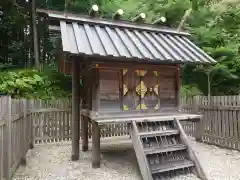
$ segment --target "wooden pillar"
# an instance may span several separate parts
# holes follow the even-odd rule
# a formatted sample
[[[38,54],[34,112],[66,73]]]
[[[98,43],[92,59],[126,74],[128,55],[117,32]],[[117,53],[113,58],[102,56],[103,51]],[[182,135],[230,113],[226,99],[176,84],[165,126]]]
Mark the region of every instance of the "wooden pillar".
[[[181,76],[180,65],[175,65],[177,66],[176,71],[176,97],[177,103],[176,101],[177,105],[177,109],[178,111],[181,110]]]
[[[99,81],[100,83],[99,69],[93,69],[92,80],[93,80],[92,85],[92,111],[96,112],[96,114],[99,110],[100,106],[100,88]]]
[[[87,116],[83,115],[82,114],[81,125],[81,131],[82,147],[82,151],[88,151],[88,122],[89,118]],[[83,94],[81,94],[82,100],[82,108],[85,109],[89,106],[86,106],[88,102],[88,94],[87,96],[88,90],[88,84],[91,84],[88,81],[87,77],[85,77],[87,76],[83,77],[83,88],[81,93]]]
[[[200,141],[202,141],[203,127],[204,127],[203,123],[203,119],[201,118],[200,117],[198,121],[196,121],[196,126],[195,137],[196,141],[202,142]],[[194,108],[193,110],[195,114],[199,114],[199,106],[198,108],[199,102],[199,97],[197,96],[195,96],[193,100],[193,107],[194,105],[193,109]]]
[[[99,126],[97,122],[93,121],[92,126],[92,168],[99,168],[100,166],[100,130]]]
[[[72,59],[72,158],[71,156],[72,161],[75,161],[79,159],[79,143],[80,125],[80,64],[78,60],[79,59]]]
[[[88,117],[86,116],[82,116],[81,123],[81,131],[82,135],[81,133],[82,139],[82,150],[84,151],[88,151]]]
[[[100,128],[97,122],[93,121],[92,124],[92,167],[95,168],[99,168],[100,166]],[[100,106],[100,94],[99,77],[99,69],[94,69],[93,72],[92,76],[93,81],[92,86],[92,111],[94,111],[97,116]]]
[[[196,129],[195,136],[195,140],[199,142],[203,142],[202,141],[203,127],[202,118],[200,118],[199,121],[196,122]]]

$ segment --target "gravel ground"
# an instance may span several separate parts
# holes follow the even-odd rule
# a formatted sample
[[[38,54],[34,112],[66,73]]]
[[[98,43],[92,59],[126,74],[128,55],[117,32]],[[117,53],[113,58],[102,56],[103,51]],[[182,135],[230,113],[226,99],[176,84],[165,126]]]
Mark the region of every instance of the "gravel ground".
[[[97,169],[91,169],[91,151],[80,153],[80,160],[75,162],[70,162],[71,150],[71,144],[68,142],[64,142],[56,144],[38,145],[34,149],[29,151],[27,155],[27,166],[25,167],[21,166],[14,176],[13,180],[111,180],[140,180],[142,179],[139,171],[135,155],[130,143],[129,140],[121,139],[121,147],[115,143],[120,141],[120,140],[109,141],[105,141],[101,144],[102,154],[101,168]],[[240,180],[240,152],[220,148],[196,142],[191,140],[194,148],[207,175],[209,180]],[[172,180],[199,180],[191,174],[187,176],[183,176],[170,179]]]

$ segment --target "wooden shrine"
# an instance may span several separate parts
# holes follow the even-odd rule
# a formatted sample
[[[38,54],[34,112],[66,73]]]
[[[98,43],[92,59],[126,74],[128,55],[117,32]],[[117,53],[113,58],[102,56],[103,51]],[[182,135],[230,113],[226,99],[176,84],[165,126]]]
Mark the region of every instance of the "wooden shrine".
[[[100,167],[100,128],[108,123],[115,123],[124,122],[129,123],[129,129],[136,127],[138,122],[152,122],[156,123],[171,120],[168,127],[179,127],[178,121],[188,119],[195,120],[201,117],[197,114],[180,113],[180,65],[184,63],[211,63],[216,62],[188,39],[189,34],[185,32],[179,32],[173,29],[164,28],[154,25],[136,22],[130,22],[119,20],[106,20],[94,17],[82,16],[74,14],[45,10],[38,10],[38,13],[43,13],[48,15],[50,24],[50,29],[61,32],[61,45],[59,51],[59,60],[61,64],[60,68],[63,73],[72,75],[72,160],[79,160],[79,123],[81,122],[83,152],[88,150],[88,123],[92,123],[92,131],[93,135],[92,146],[92,166],[95,168]],[[147,179],[149,173],[147,164],[145,168],[141,167],[142,174]],[[83,78],[83,88],[81,91],[79,86],[80,78]],[[136,134],[132,133],[133,139]],[[80,98],[82,103],[80,108]],[[178,130],[183,133],[181,128]]]

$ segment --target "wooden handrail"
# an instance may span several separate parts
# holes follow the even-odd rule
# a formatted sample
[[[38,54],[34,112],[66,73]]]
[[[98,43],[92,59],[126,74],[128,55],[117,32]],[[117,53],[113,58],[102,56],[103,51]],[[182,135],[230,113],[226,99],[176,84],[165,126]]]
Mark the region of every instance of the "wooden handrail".
[[[184,144],[188,146],[188,151],[190,159],[193,161],[196,167],[196,169],[198,177],[202,179],[203,180],[207,180],[206,174],[205,173],[194,151],[193,151],[191,143],[190,143],[186,134],[180,122],[180,121],[175,119],[174,121],[175,121],[177,127],[180,132],[180,136],[181,140]]]

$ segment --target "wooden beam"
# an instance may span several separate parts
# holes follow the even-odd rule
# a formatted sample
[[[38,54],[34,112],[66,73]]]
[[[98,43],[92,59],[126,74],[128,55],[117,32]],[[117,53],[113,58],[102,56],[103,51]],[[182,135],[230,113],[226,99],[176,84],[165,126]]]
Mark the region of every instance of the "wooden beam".
[[[77,59],[73,59],[72,62],[72,157],[72,161],[75,161],[79,159],[79,142],[80,124],[80,64],[78,60]]]
[[[60,30],[60,26],[53,25],[49,25],[49,30],[54,31],[60,32],[61,28]]]
[[[149,64],[139,63],[132,63],[126,62],[128,63],[120,62],[103,62],[95,61],[95,59],[91,59],[93,60],[91,65],[93,69],[94,68],[97,67],[99,69],[121,69],[125,68],[138,69],[155,70],[159,71],[159,68],[166,70],[166,68],[171,69],[176,69],[179,67],[175,65],[177,64],[160,65]],[[161,72],[162,74],[162,71]]]
[[[97,122],[95,121],[93,121],[92,126],[92,168],[100,168],[100,128]]]
[[[123,16],[124,12],[122,9],[119,9],[113,14],[112,19],[118,20]]]
[[[93,81],[92,84],[92,111],[98,112],[100,108],[100,85],[99,83],[100,79],[99,74],[99,70],[100,69],[96,68],[92,70],[93,74],[92,72],[92,78],[93,76],[92,81]]]
[[[98,4],[97,6],[96,4],[92,6],[89,12],[89,14],[90,16],[95,17],[99,14],[99,9]]]
[[[98,122],[99,124],[100,125],[109,123],[110,124],[112,123],[129,122],[134,118],[134,119],[136,122],[143,121],[147,119],[147,122],[162,121],[170,120],[175,119],[182,121],[190,121],[195,122],[200,120],[198,119],[202,117],[201,115],[191,114],[180,114],[182,113],[176,114],[174,116],[174,111],[172,114],[162,113],[160,114],[162,115],[156,115],[154,112],[154,115],[146,114],[138,115],[138,112],[137,112],[133,114],[127,114],[123,112],[121,112],[121,115],[116,115],[114,116],[113,114],[105,115],[101,116],[101,115],[91,117],[92,119],[93,120]],[[164,114],[166,115],[163,115]]]
[[[184,16],[183,16],[179,25],[177,29],[178,32],[180,32],[185,22],[190,15],[192,11],[192,8],[188,8],[190,9],[186,10]]]
[[[202,135],[204,134],[204,130],[203,117],[199,118],[199,121],[196,122],[196,126],[195,137],[196,141],[201,142],[202,142]],[[195,96],[193,100],[193,110],[195,114],[199,114],[199,96]]]
[[[88,151],[88,119],[90,119],[86,116],[82,115],[81,124],[81,129],[82,145],[82,151]]]
[[[153,21],[153,24],[162,24],[166,22],[166,17],[162,16],[161,17],[156,19],[156,20]]]
[[[179,65],[175,65],[177,66],[176,71],[176,93],[177,107],[179,111],[181,109],[180,105],[181,107],[181,101],[180,103],[181,99],[181,74],[180,67]]]
[[[146,17],[145,13],[140,13],[140,14],[132,19],[133,22],[143,22],[144,21]]]
[[[100,128],[97,122],[95,121],[93,121],[92,126],[92,139],[93,137],[92,144],[92,159],[93,157],[92,163],[92,167],[95,168],[99,168],[100,166]],[[100,95],[99,76],[99,69],[93,69],[92,72],[92,107],[92,111],[94,111],[98,114],[100,106]]]

